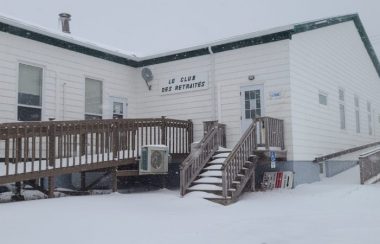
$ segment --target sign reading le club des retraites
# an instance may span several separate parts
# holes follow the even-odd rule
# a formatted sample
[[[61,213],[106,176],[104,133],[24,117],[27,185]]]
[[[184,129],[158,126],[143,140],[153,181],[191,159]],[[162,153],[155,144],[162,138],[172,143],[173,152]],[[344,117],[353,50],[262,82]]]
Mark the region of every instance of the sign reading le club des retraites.
[[[173,77],[161,82],[160,91],[161,95],[166,95],[178,93],[195,91],[199,90],[208,89],[208,74],[206,71],[205,73],[201,73],[185,75],[181,76]]]

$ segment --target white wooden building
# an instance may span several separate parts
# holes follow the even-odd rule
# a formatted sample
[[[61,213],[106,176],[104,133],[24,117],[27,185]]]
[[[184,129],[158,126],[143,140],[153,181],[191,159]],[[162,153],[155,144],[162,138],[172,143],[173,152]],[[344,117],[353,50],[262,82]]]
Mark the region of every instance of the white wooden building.
[[[203,137],[203,121],[217,120],[227,125],[227,147],[233,147],[255,116],[267,116],[284,120],[285,130],[285,147],[287,151],[287,161],[278,166],[296,172],[296,183],[311,182],[319,179],[319,166],[312,162],[316,157],[356,146],[378,141],[380,137],[380,64],[358,16],[353,14],[286,26],[227,39],[217,42],[147,57],[136,57],[83,41],[68,34],[54,32],[4,17],[0,18],[0,122],[13,122],[19,120],[81,120],[92,117],[111,118],[115,117],[134,118],[144,118],[165,116],[178,119],[191,119],[194,123],[195,141]],[[141,75],[142,69],[148,67],[154,76],[149,89]]]

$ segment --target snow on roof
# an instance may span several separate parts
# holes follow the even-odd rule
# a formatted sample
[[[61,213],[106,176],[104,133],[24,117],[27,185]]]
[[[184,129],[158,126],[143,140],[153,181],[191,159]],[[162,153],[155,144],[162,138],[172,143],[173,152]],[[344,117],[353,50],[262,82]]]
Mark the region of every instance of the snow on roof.
[[[145,59],[149,59],[178,53],[185,52],[198,49],[227,43],[262,36],[280,32],[290,30],[294,28],[294,25],[290,25],[279,27],[269,29],[236,36],[219,40],[212,42],[196,46],[160,53],[147,56],[143,57],[137,57],[134,53],[101,44],[78,37],[74,36],[71,34],[66,33],[55,30],[48,29],[44,27],[34,24],[25,21],[11,16],[0,13],[0,22],[34,32],[44,35],[59,39],[65,41],[83,46],[93,49],[111,54],[133,60],[140,61]]]
[[[121,57],[134,60],[137,57],[133,53],[107,46],[107,45],[95,43],[96,42],[89,41],[83,38],[78,37],[62,32],[45,28],[44,27],[29,23],[23,20],[16,18],[0,13],[0,22],[7,24],[11,26],[17,27],[44,35],[48,36],[68,42],[86,47],[111,54]]]
[[[74,51],[85,53],[97,57],[134,67],[138,67],[163,62],[173,61],[185,58],[208,54],[213,52],[212,48],[221,46],[227,46],[240,41],[249,40],[266,36],[288,33],[289,37],[286,36],[279,39],[290,38],[290,35],[348,21],[354,21],[360,35],[371,59],[380,77],[380,63],[373,47],[369,40],[358,14],[353,14],[322,19],[290,25],[283,26],[236,36],[209,43],[182,49],[161,53],[144,57],[138,57],[133,53],[85,40],[85,39],[61,32],[48,29],[37,25],[31,24],[13,17],[10,17],[0,13],[0,24],[6,25],[17,28],[27,33],[20,34],[11,28],[3,27],[2,31],[8,32],[28,38],[30,34],[34,33],[67,43],[64,48]],[[248,45],[254,45],[261,44],[264,42],[259,42],[256,44],[251,43],[244,45],[239,45],[224,49],[223,47],[218,51],[224,51],[244,47]],[[80,48],[82,47],[100,52],[101,53],[92,53],[79,51],[75,48]],[[201,50],[201,54],[197,53],[189,56],[187,52],[198,51]],[[268,41],[276,41],[278,39],[274,38]],[[75,47],[73,50],[72,43]],[[36,36],[34,40],[38,40]],[[28,31],[33,32],[28,34]],[[171,58],[164,58],[171,56]]]
[[[185,52],[198,49],[207,48],[211,46],[215,46],[232,42],[263,36],[281,32],[286,31],[292,30],[294,27],[294,25],[287,25],[285,26],[277,27],[260,31],[252,32],[247,34],[239,35],[214,41],[215,42],[211,42],[199,45],[181,49],[150,55],[139,59],[150,59],[173,54]]]

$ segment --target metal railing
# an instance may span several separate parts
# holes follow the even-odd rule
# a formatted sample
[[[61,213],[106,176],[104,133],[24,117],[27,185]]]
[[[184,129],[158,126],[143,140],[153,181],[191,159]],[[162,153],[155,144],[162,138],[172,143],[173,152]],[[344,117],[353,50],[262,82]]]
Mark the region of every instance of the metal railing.
[[[380,176],[380,149],[378,149],[373,151],[363,154],[359,157],[360,175],[360,180],[361,184],[375,183],[376,182],[380,180],[380,178],[375,178]]]

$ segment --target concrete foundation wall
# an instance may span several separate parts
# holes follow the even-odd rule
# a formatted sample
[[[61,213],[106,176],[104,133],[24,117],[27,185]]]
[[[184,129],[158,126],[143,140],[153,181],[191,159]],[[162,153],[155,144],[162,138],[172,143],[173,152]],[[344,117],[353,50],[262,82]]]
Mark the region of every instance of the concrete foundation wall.
[[[325,167],[326,177],[331,177],[336,175],[357,165],[358,163],[358,161],[328,161],[326,162],[325,163]]]

